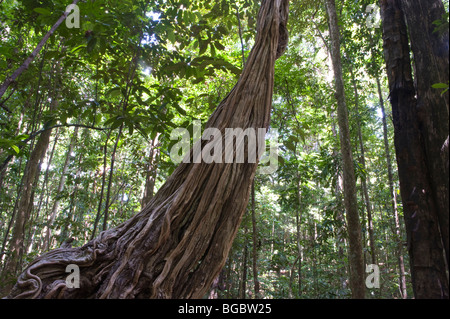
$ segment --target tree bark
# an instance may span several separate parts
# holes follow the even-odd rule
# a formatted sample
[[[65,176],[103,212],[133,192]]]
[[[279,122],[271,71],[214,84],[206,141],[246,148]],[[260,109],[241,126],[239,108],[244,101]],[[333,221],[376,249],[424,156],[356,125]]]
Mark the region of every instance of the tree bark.
[[[385,56],[389,83],[395,133],[395,144],[397,156],[401,195],[403,202],[413,287],[415,298],[448,298],[448,284],[436,206],[431,186],[429,180],[429,175],[420,127],[416,95],[412,74],[409,45],[406,26],[400,0],[381,0],[381,7]]]
[[[258,163],[193,163],[193,150],[190,151],[190,163],[182,163],[143,210],[126,222],[116,228],[103,232],[96,238],[81,248],[57,249],[38,258],[23,272],[8,298],[201,298],[206,294],[222,269],[248,203],[251,185]],[[206,125],[207,128],[217,128],[223,133],[226,128],[263,128],[268,129],[272,102],[275,62],[284,52],[288,44],[287,25],[289,0],[263,0],[259,14],[256,40],[237,85],[220,104]],[[80,289],[70,289],[65,284],[65,268],[69,263],[80,266]],[[223,135],[222,143],[226,141]]]
[[[364,276],[365,272],[364,268],[361,237],[361,226],[359,216],[356,193],[356,182],[350,136],[348,116],[342,70],[340,47],[340,38],[335,4],[335,0],[327,0],[326,3],[329,20],[331,43],[331,54],[335,76],[336,96],[338,104],[338,118],[340,134],[341,150],[343,163],[344,179],[344,200],[346,211],[346,215],[349,238],[350,285],[353,298],[360,299],[365,298],[365,281]]]
[[[431,87],[436,83],[449,83],[449,33],[448,29],[443,32],[434,32],[435,28],[432,22],[441,18],[446,13],[441,0],[423,0],[409,1],[401,0],[402,6],[406,18],[414,61],[416,77],[415,84],[417,95],[417,102],[418,118],[423,139],[427,166],[430,177],[430,184],[436,207],[440,228],[448,265],[449,261],[449,172],[447,164],[448,154],[448,148],[444,150],[446,154],[442,157],[441,150],[449,134],[448,91],[442,97],[440,91]]]

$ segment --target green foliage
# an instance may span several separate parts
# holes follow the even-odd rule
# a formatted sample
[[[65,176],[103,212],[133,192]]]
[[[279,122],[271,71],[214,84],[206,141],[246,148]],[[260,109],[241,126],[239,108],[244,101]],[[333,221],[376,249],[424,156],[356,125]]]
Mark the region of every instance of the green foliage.
[[[432,84],[432,88],[437,89],[443,89],[442,93],[440,94],[443,95],[449,90],[449,84],[447,83],[448,84],[442,83],[437,83],[433,85]]]
[[[449,13],[448,11],[443,14],[441,19],[436,20],[432,22],[435,26],[435,30],[432,32],[438,33],[442,35],[448,34],[449,26]]]

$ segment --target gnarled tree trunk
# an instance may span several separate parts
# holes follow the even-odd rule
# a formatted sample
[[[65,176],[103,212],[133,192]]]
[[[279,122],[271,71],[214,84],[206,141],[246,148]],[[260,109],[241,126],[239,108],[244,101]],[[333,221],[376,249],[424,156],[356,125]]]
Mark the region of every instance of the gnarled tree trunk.
[[[8,298],[199,298],[204,296],[222,269],[248,203],[251,185],[258,163],[192,163],[193,153],[191,149],[191,164],[181,164],[166,183],[141,212],[117,228],[106,231],[81,248],[57,249],[38,258],[23,272]],[[286,49],[288,38],[286,26],[288,15],[288,0],[263,0],[258,18],[258,32],[253,49],[237,84],[226,98],[220,104],[205,127],[218,128],[223,134],[226,128],[268,128],[272,101],[275,62]],[[70,263],[80,267],[80,289],[69,289],[64,282],[67,276],[65,269]],[[226,139],[222,133],[222,143]]]

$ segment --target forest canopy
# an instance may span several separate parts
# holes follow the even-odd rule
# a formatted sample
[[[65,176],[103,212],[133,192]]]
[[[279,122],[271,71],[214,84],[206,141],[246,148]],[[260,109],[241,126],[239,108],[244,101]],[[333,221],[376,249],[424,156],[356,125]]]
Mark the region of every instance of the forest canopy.
[[[216,261],[217,274],[211,283],[192,274],[192,285],[204,286],[208,298],[247,299],[448,298],[448,194],[448,154],[448,0],[419,0],[427,9],[417,10],[405,0],[358,1],[264,0],[260,1],[240,0],[93,0],[0,0],[0,297],[8,296],[19,278],[39,257],[49,253],[85,247],[104,238],[119,245],[123,237],[109,237],[108,232],[129,225],[138,229],[138,218],[164,200],[182,205],[187,215],[199,208],[201,200],[189,202],[189,192],[183,189],[186,199],[176,197],[174,178],[209,178],[213,173],[182,162],[208,125],[232,123],[242,114],[248,115],[249,123],[260,119],[243,111],[227,118],[226,106],[245,102],[258,115],[257,104],[269,103],[257,127],[264,127],[265,141],[258,145],[258,159],[263,155],[259,170],[251,166],[249,151],[244,154],[247,163],[231,168],[238,176],[224,189],[211,182],[200,191],[214,195],[214,203],[224,201],[223,214],[242,203],[243,213],[224,222],[219,218],[210,235],[227,226],[222,263]],[[155,262],[153,276],[142,270],[164,293],[148,292],[135,281],[126,296],[196,296],[194,292],[161,282],[174,271],[194,273],[206,265],[209,246],[190,269],[181,264],[184,257],[171,255],[179,247],[165,251],[180,267]],[[167,242],[202,237],[206,231],[188,234],[197,217],[171,215]],[[216,211],[205,208],[205,220],[206,225]],[[103,280],[109,268],[95,270]],[[433,281],[439,285],[422,288],[422,283]],[[187,133],[187,149],[179,147]],[[215,177],[228,176],[226,167]],[[427,270],[421,266],[424,259],[430,260]],[[118,296],[105,289],[102,296]],[[248,136],[241,141],[247,146],[252,139]],[[260,169],[266,165],[275,166],[273,170]],[[62,276],[54,287],[65,283]],[[396,42],[397,34],[407,35]],[[90,291],[85,297],[99,296]],[[289,21],[285,15],[289,3]]]

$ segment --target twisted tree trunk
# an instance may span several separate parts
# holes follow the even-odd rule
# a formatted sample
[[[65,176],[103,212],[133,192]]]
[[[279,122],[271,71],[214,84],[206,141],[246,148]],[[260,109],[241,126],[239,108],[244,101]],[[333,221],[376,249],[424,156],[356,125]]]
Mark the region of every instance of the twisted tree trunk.
[[[118,227],[104,232],[81,248],[57,249],[38,258],[23,272],[8,298],[199,298],[205,295],[223,267],[247,205],[252,182],[258,163],[193,163],[193,149],[190,164],[182,163],[144,209],[137,215]],[[268,128],[272,101],[275,62],[283,53],[287,46],[288,38],[286,26],[288,15],[288,0],[262,0],[255,43],[239,81],[227,97],[220,104],[206,125],[207,128],[218,128],[223,134],[226,128]],[[65,281],[68,274],[64,271],[69,264],[76,264],[80,269],[80,289],[67,288]],[[222,144],[226,139],[222,133]]]

